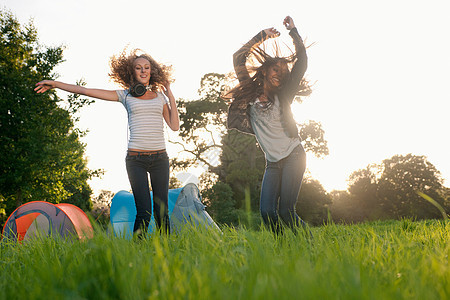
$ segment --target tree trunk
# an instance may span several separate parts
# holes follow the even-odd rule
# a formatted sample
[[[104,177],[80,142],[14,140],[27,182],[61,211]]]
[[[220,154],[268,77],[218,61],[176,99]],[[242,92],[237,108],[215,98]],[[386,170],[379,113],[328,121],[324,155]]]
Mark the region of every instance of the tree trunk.
[[[22,196],[22,192],[20,188],[16,193],[16,208],[22,205],[22,200],[23,202]]]

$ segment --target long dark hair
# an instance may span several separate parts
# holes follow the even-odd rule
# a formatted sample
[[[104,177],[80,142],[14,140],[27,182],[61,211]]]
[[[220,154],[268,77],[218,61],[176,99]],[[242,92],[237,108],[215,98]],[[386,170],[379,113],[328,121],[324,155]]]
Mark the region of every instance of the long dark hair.
[[[251,78],[242,81],[233,88],[222,95],[225,100],[232,101],[238,101],[248,103],[255,101],[257,97],[261,96],[264,92],[264,84],[265,78],[264,74],[267,74],[269,68],[276,64],[281,63],[287,70],[286,75],[282,77],[281,83],[277,90],[282,90],[290,75],[292,67],[297,58],[296,54],[289,49],[291,54],[287,56],[282,56],[281,49],[276,41],[273,41],[273,48],[274,55],[272,56],[267,53],[266,48],[264,44],[252,49],[247,59],[248,66],[246,66]],[[311,94],[311,87],[309,83],[306,79],[301,79],[296,96],[305,96]]]

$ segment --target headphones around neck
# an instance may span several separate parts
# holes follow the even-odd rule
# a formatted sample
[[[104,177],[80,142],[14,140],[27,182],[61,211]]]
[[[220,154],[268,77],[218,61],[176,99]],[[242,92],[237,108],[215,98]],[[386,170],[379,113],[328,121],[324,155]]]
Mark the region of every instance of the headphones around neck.
[[[151,90],[151,85],[146,86],[140,83],[137,83],[130,87],[129,91],[132,96],[135,97],[139,97],[144,95],[147,91]]]

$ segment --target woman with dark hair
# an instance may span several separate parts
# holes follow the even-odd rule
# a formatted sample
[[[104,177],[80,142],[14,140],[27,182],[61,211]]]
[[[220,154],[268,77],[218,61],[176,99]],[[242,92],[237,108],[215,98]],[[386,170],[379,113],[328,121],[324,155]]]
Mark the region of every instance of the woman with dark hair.
[[[126,157],[126,168],[136,204],[137,213],[133,231],[142,234],[147,231],[152,211],[148,176],[149,172],[153,195],[153,210],[157,227],[166,233],[170,232],[168,209],[169,161],[165,145],[163,119],[173,131],[179,130],[179,116],[175,100],[170,87],[171,75],[171,67],[157,63],[151,56],[144,54],[137,55],[137,50],[133,50],[129,55],[124,51],[118,56],[113,56],[110,61],[111,72],[109,74],[110,78],[121,86],[124,90],[111,90],[95,89],[49,80],[44,80],[36,84],[35,92],[41,93],[54,88],[103,100],[118,101],[123,104],[128,113],[129,132],[128,149]]]
[[[296,213],[295,208],[306,165],[306,157],[290,107],[295,96],[304,91],[309,91],[309,87],[303,77],[307,67],[306,49],[291,17],[287,16],[283,22],[293,40],[295,47],[295,53],[288,57],[280,57],[278,46],[275,57],[270,56],[260,46],[264,41],[280,36],[279,32],[273,28],[266,29],[260,32],[234,54],[233,61],[236,75],[240,83],[227,93],[226,97],[232,98],[228,113],[227,128],[255,135],[258,142],[265,154],[266,162],[266,167],[261,189],[260,210],[264,223],[277,233],[281,231],[279,218],[289,227],[295,230],[299,226],[304,224]],[[261,66],[246,67],[246,62],[252,58]]]

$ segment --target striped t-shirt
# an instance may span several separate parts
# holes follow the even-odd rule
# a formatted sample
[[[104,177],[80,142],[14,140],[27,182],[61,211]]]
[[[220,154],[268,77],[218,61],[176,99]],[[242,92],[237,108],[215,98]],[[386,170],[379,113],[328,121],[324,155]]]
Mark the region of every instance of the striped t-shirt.
[[[157,92],[157,96],[155,98],[148,100],[139,99],[130,95],[128,90],[118,90],[117,93],[120,101],[124,106],[128,113],[128,121],[130,134],[128,144],[128,149],[149,150],[161,150],[166,148],[164,136],[163,115],[163,106],[168,103],[167,99],[161,92]]]

